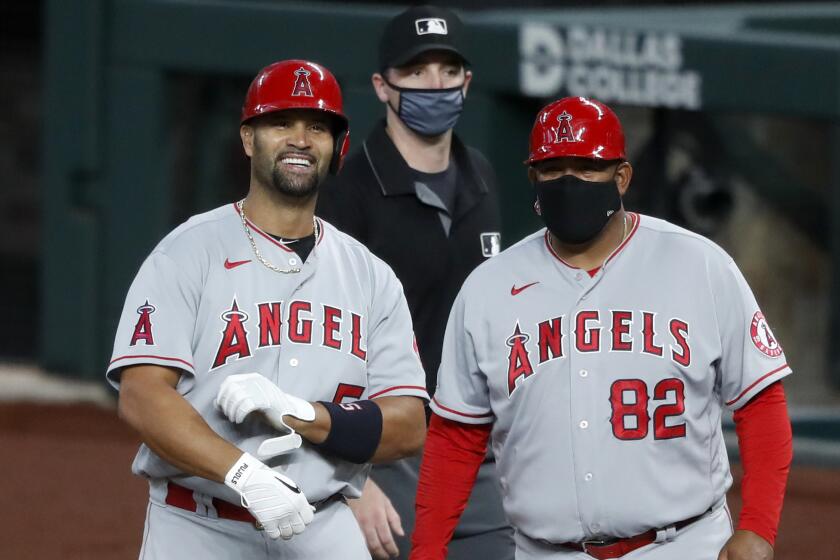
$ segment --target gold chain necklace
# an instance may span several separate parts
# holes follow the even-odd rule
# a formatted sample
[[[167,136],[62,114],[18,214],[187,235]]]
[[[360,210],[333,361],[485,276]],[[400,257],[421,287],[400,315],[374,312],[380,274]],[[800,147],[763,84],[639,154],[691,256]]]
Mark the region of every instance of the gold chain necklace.
[[[254,238],[247,223],[243,207],[244,199],[237,202],[236,206],[239,211],[243,228],[250,242],[254,254],[259,262],[269,269],[277,273],[288,274],[298,273],[302,270],[297,267],[286,269],[281,269],[262,256],[257,246]],[[320,231],[319,224],[313,214],[313,227],[316,243],[320,235]],[[284,247],[287,243],[280,242]]]

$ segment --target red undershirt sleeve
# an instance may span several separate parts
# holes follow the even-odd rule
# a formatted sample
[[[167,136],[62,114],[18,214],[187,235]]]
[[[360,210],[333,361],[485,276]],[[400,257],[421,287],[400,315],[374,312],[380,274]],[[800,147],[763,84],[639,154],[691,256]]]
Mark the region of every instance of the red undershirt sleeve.
[[[785,395],[781,382],[776,382],[763,390],[744,406],[735,412],[734,419],[744,473],[741,490],[743,505],[736,529],[752,531],[774,545],[780,518],[783,500],[792,457],[792,431],[787,409]]]
[[[410,560],[445,560],[448,546],[460,517],[467,503],[479,469],[484,459],[492,425],[488,424],[477,425],[455,422],[433,414],[430,423],[426,439],[420,472],[416,500],[416,516]]]

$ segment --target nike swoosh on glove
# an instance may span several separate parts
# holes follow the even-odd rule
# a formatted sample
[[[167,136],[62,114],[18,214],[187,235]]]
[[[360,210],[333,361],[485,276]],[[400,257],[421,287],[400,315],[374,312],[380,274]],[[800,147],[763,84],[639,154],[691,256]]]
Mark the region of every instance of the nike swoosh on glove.
[[[273,539],[282,538],[286,540],[291,539],[294,535],[302,533],[308,524],[313,521],[315,508],[309,504],[305,495],[296,483],[287,477],[273,470],[247,453],[244,453],[231,468],[225,476],[225,485],[237,492],[240,496],[242,506],[249,510],[265,531],[268,536]]]

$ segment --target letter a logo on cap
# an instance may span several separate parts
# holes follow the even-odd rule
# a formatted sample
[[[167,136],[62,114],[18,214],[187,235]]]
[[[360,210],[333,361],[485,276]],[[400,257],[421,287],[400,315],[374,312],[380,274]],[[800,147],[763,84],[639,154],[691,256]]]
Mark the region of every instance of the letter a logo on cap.
[[[550,129],[553,131],[555,136],[554,143],[569,142],[576,142],[578,141],[574,136],[571,124],[572,116],[564,110],[558,117],[557,115],[558,127]]]
[[[308,77],[311,73],[311,72],[302,67],[294,72],[296,79],[293,88],[292,96],[300,96],[313,97],[312,89]]]

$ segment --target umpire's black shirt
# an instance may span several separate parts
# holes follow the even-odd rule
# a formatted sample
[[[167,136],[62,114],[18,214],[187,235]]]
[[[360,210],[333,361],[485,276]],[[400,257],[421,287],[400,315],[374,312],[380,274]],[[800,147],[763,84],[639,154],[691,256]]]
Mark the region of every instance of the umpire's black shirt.
[[[472,270],[498,249],[500,222],[495,175],[486,159],[476,150],[466,146],[453,134],[451,161],[457,172],[453,209],[434,193],[433,189],[423,187],[420,175],[409,167],[387,134],[384,119],[357,150],[349,157],[340,173],[323,185],[320,191],[316,214],[363,243],[375,254],[391,266],[402,283],[413,320],[420,354],[427,377],[427,388],[431,394],[435,389],[445,328],[451,307],[464,281]]]

